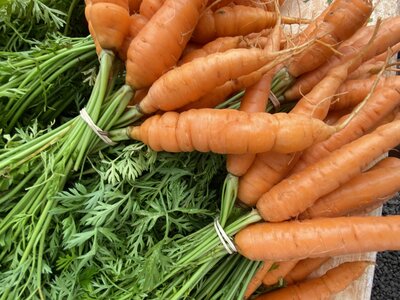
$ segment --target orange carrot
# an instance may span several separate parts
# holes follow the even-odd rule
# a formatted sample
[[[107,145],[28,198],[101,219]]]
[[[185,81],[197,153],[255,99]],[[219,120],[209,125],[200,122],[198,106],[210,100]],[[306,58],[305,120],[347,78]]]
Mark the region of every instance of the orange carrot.
[[[160,9],[166,0],[143,0],[140,6],[140,11],[139,9],[140,14],[148,19],[151,19],[154,14]]]
[[[335,66],[339,65],[350,58],[356,56],[360,51],[368,42],[369,36],[360,38],[360,40],[356,41],[351,45],[338,47],[338,51],[344,55],[338,56],[333,56],[321,67],[298,78],[293,86],[286,91],[284,96],[287,101],[299,99],[303,93],[308,93],[325,75],[325,74]],[[350,73],[359,67],[362,63],[386,51],[390,47],[400,42],[400,16],[384,19],[375,39],[373,40],[369,49],[363,56],[358,65],[354,64],[350,70]]]
[[[374,205],[376,202],[380,203],[382,198],[386,198],[391,195],[400,190],[400,159],[392,158],[387,158],[383,167],[380,163],[371,170],[361,174],[344,184],[331,193],[321,198],[298,217],[302,219],[324,217],[334,217],[346,215],[355,211],[360,211],[367,207]]]
[[[262,283],[262,281],[266,273],[270,270],[273,265],[273,262],[267,261],[265,261],[260,269],[256,272],[251,280],[248,285],[246,290],[244,294],[244,299],[248,299],[258,288]]]
[[[329,112],[327,116],[324,120],[325,123],[329,125],[334,125],[341,124],[346,120],[348,119],[350,115],[348,115],[352,112],[353,108],[349,108],[351,109],[339,110]]]
[[[150,86],[153,82],[175,65],[184,49],[191,36],[192,31],[196,25],[199,18],[206,4],[207,0],[194,0],[190,1],[178,0],[166,0],[162,7],[156,13],[132,41],[128,50],[128,59],[126,65],[127,73],[126,78],[126,82],[131,86],[138,89]]]
[[[118,52],[121,59],[125,61],[126,62],[128,49],[132,40],[140,31],[145,25],[148,21],[148,19],[139,14],[132,14],[130,17],[130,23],[129,30]]]
[[[131,15],[132,15],[139,12],[139,9],[141,5],[142,1],[143,0],[129,0],[129,11]]]
[[[275,25],[277,18],[277,14],[260,8],[238,5],[221,8],[214,12],[211,10],[206,10],[200,19],[198,24],[193,34],[192,40],[199,43],[206,43],[218,37],[229,36],[247,35],[247,34],[260,31],[265,28],[269,28]],[[306,23],[309,21],[298,18],[282,17],[282,24],[291,24]]]
[[[276,223],[259,223],[251,225],[240,231],[235,237],[236,246],[240,254],[251,260],[269,260],[280,261],[352,254],[375,251],[400,250],[400,241],[397,237],[400,229],[400,216],[393,216],[377,217],[368,216],[364,217],[352,217],[322,218],[299,221],[292,221]]]
[[[148,91],[148,89],[139,89],[141,90],[137,90],[131,100],[128,105],[128,107],[131,107],[136,105],[147,95]]]
[[[371,133],[364,136],[350,143],[345,145],[301,171],[290,176],[279,183],[272,188],[259,199],[257,203],[257,210],[265,221],[278,222],[289,219],[297,216],[308,208],[313,205],[315,201],[333,191],[345,183],[359,174],[367,165],[387,151],[400,143],[400,120],[396,120],[388,124],[381,126]]]
[[[329,257],[323,257],[319,258],[312,258],[306,259],[299,261],[293,269],[284,277],[284,281],[289,285],[305,280],[311,273],[317,270],[326,262],[331,258]]]
[[[85,14],[87,19],[101,48],[111,50],[117,52],[120,48],[129,30],[129,5],[128,0],[86,0]]]
[[[284,113],[271,114],[265,113],[250,113],[229,109],[220,110],[210,109],[188,110],[182,113],[168,112],[148,118],[142,125],[116,131],[117,134],[122,134],[124,139],[130,137],[135,140],[139,140],[148,145],[155,151],[182,152],[196,151],[205,152],[213,152],[223,154],[239,154],[265,152],[271,150],[278,152],[290,152],[299,151],[318,141],[324,140],[336,130],[319,120],[297,115],[288,115]]]
[[[376,80],[376,76],[372,76],[371,78],[365,79],[348,80],[339,88],[337,92],[338,96],[333,100],[331,105],[330,110],[342,110],[354,107],[362,101],[370,92],[373,85]],[[383,87],[392,88],[397,88],[400,84],[400,76],[392,76],[390,77],[381,77],[377,84],[376,89],[385,88]]]
[[[289,154],[264,153],[266,154],[258,154],[253,164],[248,170],[239,180],[238,198],[247,205],[254,206],[259,198],[266,192],[271,189],[274,185],[283,179],[296,164],[299,155]],[[330,106],[330,102],[337,89],[347,77],[347,71],[352,61],[347,62],[347,63],[335,68],[308,94],[301,99],[292,110],[290,114],[300,114],[315,118],[322,119],[326,117]]]
[[[330,270],[324,275],[322,277],[313,279],[280,289],[257,297],[256,300],[276,300],[303,299],[329,299],[334,295],[344,290],[354,281],[361,277],[365,271],[365,269],[372,263],[368,262],[359,261],[357,262],[352,262],[344,263]]]
[[[296,260],[291,260],[289,261],[284,261],[277,263],[277,268],[275,268],[266,274],[264,278],[263,279],[263,284],[269,286],[274,285],[279,282],[279,280],[283,279],[286,275],[287,274],[294,268],[298,261]]]
[[[372,93],[371,97],[354,117],[347,126],[333,135],[327,140],[312,146],[304,152],[292,171],[293,174],[302,170],[308,166],[327,156],[333,151],[346,144],[358,138],[376,126],[377,123],[391,113],[400,103],[400,90],[398,90],[387,88],[381,88]]]

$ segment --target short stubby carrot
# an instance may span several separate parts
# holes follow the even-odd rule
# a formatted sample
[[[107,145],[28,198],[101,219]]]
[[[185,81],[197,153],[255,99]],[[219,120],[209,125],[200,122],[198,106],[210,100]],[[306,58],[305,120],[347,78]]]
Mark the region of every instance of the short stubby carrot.
[[[356,140],[350,143],[345,145],[301,171],[291,175],[276,185],[259,199],[257,203],[257,209],[264,220],[272,222],[280,222],[297,216],[311,206],[321,197],[333,191],[346,182],[358,175],[369,164],[393,147],[397,146],[400,142],[400,121],[396,120],[388,124],[379,127],[371,133],[363,136]]]
[[[374,251],[400,250],[400,239],[397,238],[400,227],[400,216],[371,217],[373,216],[357,217],[354,216],[350,217],[326,218],[313,219],[301,221],[291,221],[276,223],[259,223],[248,226],[235,235],[235,243],[239,253],[251,260],[264,260],[283,261],[310,258],[355,254]]]
[[[330,257],[323,257],[319,258],[309,258],[302,260],[300,260],[292,270],[284,277],[284,281],[289,285],[300,282],[304,280],[313,272],[317,270],[325,263],[329,260],[330,260]]]
[[[343,216],[357,211],[361,211],[370,206],[372,206],[376,203],[381,203],[381,199],[386,199],[395,193],[400,190],[400,159],[394,158],[386,158],[384,164],[379,164],[372,169],[357,176],[340,187],[338,189],[316,201],[311,207],[299,215],[299,219],[303,219],[323,217],[332,217]]]
[[[85,13],[86,17],[92,28],[96,39],[101,47],[101,48],[110,50],[117,52],[120,48],[129,30],[129,5],[128,0],[93,0],[89,1],[86,1]]]
[[[203,44],[211,41],[218,37],[229,36],[247,35],[253,32],[258,32],[265,28],[272,28],[275,24],[278,16],[276,13],[267,11],[261,8],[238,5],[234,5],[221,8],[214,12],[211,10],[206,10],[200,19],[193,34],[192,40]],[[308,21],[300,18],[282,17],[282,24],[291,24],[308,23]]]
[[[191,34],[206,4],[207,0],[195,0],[191,1],[177,0],[166,0],[162,7],[161,7],[132,41],[128,49],[126,68],[127,72],[126,77],[127,84],[136,89],[144,88],[149,86],[163,74],[173,67],[177,62],[191,36]]]
[[[347,288],[351,283],[361,277],[371,262],[358,261],[356,262],[350,262],[344,263],[328,271],[321,277],[309,280],[274,291],[270,293],[267,293],[256,298],[256,300],[276,300],[309,299],[330,299],[331,297]]]
[[[308,166],[327,156],[335,150],[352,141],[353,141],[377,126],[377,124],[392,112],[400,103],[400,90],[398,90],[384,87],[375,91],[364,105],[361,110],[357,112],[354,116],[349,115],[352,119],[345,127],[334,134],[329,139],[313,145],[304,152],[292,171],[292,174],[299,172]]]
[[[325,139],[336,130],[319,120],[297,115],[290,115],[283,113],[272,114],[264,113],[250,113],[229,109],[218,110],[214,109],[195,109],[179,113],[167,112],[162,115],[156,115],[149,118],[140,126],[133,126],[122,130],[124,135],[143,142],[156,151],[181,152],[197,151],[204,152],[213,152],[223,154],[237,154],[265,152],[271,150],[279,152],[290,152],[299,151],[320,140]]]

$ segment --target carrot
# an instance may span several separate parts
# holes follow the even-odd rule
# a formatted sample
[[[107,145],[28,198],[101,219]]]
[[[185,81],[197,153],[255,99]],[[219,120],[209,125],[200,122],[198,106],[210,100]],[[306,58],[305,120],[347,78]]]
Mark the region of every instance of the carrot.
[[[248,170],[239,180],[238,198],[247,205],[254,206],[259,198],[287,175],[297,162],[299,155],[289,154],[266,153],[266,154],[258,154],[253,164]],[[299,101],[290,113],[296,114],[300,114],[319,119],[324,119],[328,112],[330,105],[330,101],[338,88],[347,77],[347,71],[352,61],[347,62],[347,63],[335,68],[308,94]]]
[[[367,79],[374,75],[375,75],[386,65],[386,61],[377,61],[373,63],[366,63],[362,64],[359,68],[354,71],[349,75],[348,80],[361,79]]]
[[[148,91],[148,89],[139,89],[141,90],[137,90],[131,100],[128,105],[128,107],[131,107],[136,105],[147,95]]]
[[[333,100],[331,105],[330,110],[342,110],[354,107],[362,101],[370,92],[373,85],[376,80],[376,76],[373,76],[367,79],[362,79],[348,80],[339,88],[337,92],[338,96]],[[400,85],[400,76],[392,76],[390,77],[381,77],[377,84],[376,89],[384,88],[385,87],[390,88],[394,88]]]
[[[392,195],[396,192],[400,190],[400,160],[395,158],[387,158],[383,167],[380,163],[371,170],[361,174],[344,184],[331,193],[321,198],[309,208],[298,216],[302,219],[324,217],[334,217],[346,215],[355,211],[360,211],[367,207],[372,206],[377,202],[381,204],[381,199]]]
[[[297,99],[301,97],[301,94],[308,93],[325,75],[325,74],[335,66],[339,65],[350,58],[355,56],[359,53],[360,49],[368,43],[368,35],[350,45],[338,47],[338,51],[344,55],[338,56],[333,56],[321,67],[298,78],[293,86],[288,89],[284,94],[284,98],[288,101]],[[373,40],[369,49],[363,56],[358,65],[354,64],[350,70],[350,73],[359,67],[362,63],[386,51],[390,47],[400,42],[400,16],[384,19],[375,39]]]
[[[231,49],[242,48],[248,48],[248,45],[245,40],[243,36],[237,36],[233,37],[224,37],[218,38],[208,43],[202,47],[191,52],[181,58],[178,64],[179,65],[189,62],[197,58],[201,57],[205,57],[211,54],[220,52],[224,52]]]
[[[348,119],[353,109],[353,107],[349,109],[339,110],[337,110],[329,112],[327,116],[324,120],[325,123],[329,125],[332,125],[341,124],[346,120]]]
[[[128,49],[133,39],[140,31],[145,25],[148,21],[148,19],[139,14],[132,14],[130,17],[130,23],[129,30],[118,52],[119,56],[122,60],[126,61]]]
[[[277,223],[260,223],[251,225],[240,231],[235,237],[236,246],[240,253],[247,258],[253,260],[269,260],[280,261],[352,254],[375,251],[400,250],[400,241],[397,237],[400,226],[400,216],[396,216],[376,217],[368,216],[366,217],[352,217],[322,218],[299,221],[292,221]]]
[[[166,0],[164,4],[148,22],[132,41],[128,50],[126,68],[127,72],[126,77],[126,82],[131,86],[138,89],[150,86],[153,82],[175,65],[184,49],[191,36],[192,29],[194,29],[207,1],[203,0],[184,1],[182,0]]]
[[[139,12],[139,9],[141,5],[142,1],[143,0],[131,0],[127,1],[129,2],[129,11],[131,15],[132,15]]]
[[[129,30],[129,5],[128,0],[92,0],[87,2],[86,0],[85,15],[101,48],[110,50],[117,52],[120,48]]]
[[[359,261],[357,262],[352,262],[344,263],[330,270],[324,275],[322,277],[313,279],[280,289],[257,297],[256,300],[268,300],[303,299],[329,299],[334,295],[344,290],[354,281],[361,277],[365,271],[365,270],[371,263],[369,262]]]
[[[284,281],[289,285],[305,280],[311,273],[317,270],[325,263],[331,258],[329,257],[322,257],[320,258],[310,258],[299,261],[293,269],[284,277]]]
[[[218,37],[245,35],[254,32],[258,32],[265,28],[269,28],[275,25],[277,18],[277,14],[260,8],[238,5],[221,8],[214,12],[211,10],[206,10],[200,19],[198,24],[194,31],[192,40],[199,43],[206,43]],[[290,24],[307,23],[307,20],[298,18],[282,17],[282,24]]]
[[[258,288],[262,283],[262,281],[266,273],[270,270],[273,265],[273,262],[267,261],[265,261],[260,269],[256,272],[251,280],[248,285],[246,290],[244,294],[244,299],[248,299]]]
[[[278,222],[289,219],[297,216],[309,207],[313,205],[315,201],[333,191],[343,184],[356,176],[370,163],[381,155],[400,143],[400,120],[397,120],[377,128],[375,131],[347,144],[299,172],[294,174],[283,180],[272,188],[259,199],[257,203],[257,210],[265,221]]]
[[[208,56],[199,58],[174,69],[165,74],[151,86],[148,94],[139,105],[138,110],[143,114],[149,114],[159,110],[169,111],[170,110],[175,110],[199,99],[207,94],[217,87],[225,83],[230,79],[236,79],[240,77],[254,72],[263,67],[263,72],[259,78],[265,73],[274,67],[287,57],[287,54],[296,50],[290,49],[272,53],[259,49],[253,48],[251,49],[233,49],[223,53],[215,53]],[[193,81],[194,77],[197,80]]]
[[[315,44],[305,51],[291,59],[286,66],[288,72],[291,76],[296,77],[313,70],[322,65],[328,58],[334,54],[331,48],[335,47],[342,41],[353,35],[355,31],[363,25],[369,17],[372,11],[372,6],[370,0],[358,0],[354,1],[336,0],[331,6],[330,10],[325,15],[322,23],[316,26],[315,30],[311,33],[311,37],[317,37],[320,42]]]
[[[166,0],[143,0],[140,6],[140,11],[139,9],[140,14],[148,19],[151,19],[154,14],[160,9]]]
[[[327,140],[312,146],[304,152],[292,171],[293,174],[300,171],[324,157],[325,157],[340,147],[360,137],[373,128],[374,128],[377,123],[391,113],[400,104],[400,90],[398,90],[387,88],[381,88],[372,93],[370,98],[361,109],[354,117],[348,125],[334,134]]]
[[[282,279],[294,268],[298,261],[296,260],[292,260],[288,261],[284,261],[277,263],[277,268],[275,268],[266,274],[264,278],[263,279],[263,284],[269,286],[275,285],[277,283]]]
[[[181,152],[197,151],[204,152],[213,152],[223,154],[239,154],[265,152],[271,150],[278,152],[291,152],[301,150],[318,141],[325,139],[335,131],[334,127],[327,126],[321,121],[306,117],[281,113],[271,115],[267,113],[250,113],[229,109],[220,110],[210,109],[189,110],[183,113],[167,112],[162,115],[156,115],[149,118],[140,126],[134,126],[114,132],[114,139],[116,134],[121,134],[124,139],[129,138],[142,141],[156,151]]]
[[[270,87],[271,82],[273,73],[269,72],[264,75],[258,83],[250,87],[246,92],[240,106],[240,111],[251,112],[258,112],[265,111],[267,106]],[[255,154],[246,153],[241,155],[227,155],[227,170],[232,174],[236,176],[241,176],[246,173],[249,168],[253,162],[255,158]]]

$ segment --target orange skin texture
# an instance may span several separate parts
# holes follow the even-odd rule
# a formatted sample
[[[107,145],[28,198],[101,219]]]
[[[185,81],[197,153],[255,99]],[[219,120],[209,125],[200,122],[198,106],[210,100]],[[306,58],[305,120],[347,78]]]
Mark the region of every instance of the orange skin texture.
[[[249,206],[254,206],[262,195],[268,191],[277,183],[283,179],[295,165],[300,155],[290,154],[264,153],[266,154],[258,154],[252,165],[247,171],[239,180],[238,198],[244,203]],[[347,76],[347,70],[351,62],[349,62],[331,70],[324,79],[315,86],[312,91],[296,103],[290,114],[299,114],[323,120],[329,111],[330,103],[332,98],[339,86],[343,83]]]
[[[206,10],[200,19],[193,34],[192,40],[198,43],[204,44],[213,40],[218,37],[246,35],[254,32],[258,32],[266,28],[270,28],[274,26],[277,20],[277,14],[260,8],[238,5],[222,7],[214,12],[210,9]],[[295,24],[305,22],[300,19],[286,17],[282,17],[282,24]]]
[[[370,1],[362,0],[351,1],[341,0],[337,0],[323,13],[324,17],[322,23],[317,17],[317,19],[314,31],[309,34],[309,38],[314,38],[334,48],[338,46],[341,41],[345,40],[354,34],[368,19],[372,11],[372,6]],[[297,78],[302,74],[316,69],[327,61],[334,53],[329,47],[320,43],[316,43],[302,53],[292,58],[286,66],[289,74]]]
[[[330,270],[320,278],[312,279],[265,294],[254,299],[259,300],[290,300],[294,299],[298,300],[303,299],[331,299],[332,296],[344,290],[354,281],[361,277],[365,271],[365,269],[372,263],[361,261],[353,262],[344,263]]]
[[[147,18],[147,19],[151,19],[152,16],[161,8],[165,1],[166,0],[143,0],[140,6],[140,14]]]
[[[373,161],[400,143],[400,121],[396,120],[388,124],[379,127],[371,133],[363,136],[356,140],[345,145],[314,163],[303,170],[293,174],[280,182],[272,188],[259,199],[257,203],[257,210],[264,220],[272,222],[281,222],[297,216],[315,203],[320,198],[330,193],[359,174]]]
[[[400,91],[393,89],[384,87],[375,91],[363,107],[343,129],[337,132],[325,141],[314,145],[305,151],[292,171],[292,175],[301,171],[310,165],[327,156],[335,150],[352,141],[360,137],[372,129],[382,120],[392,112],[400,104]]]
[[[376,75],[366,79],[361,79],[347,80],[338,90],[337,94],[339,94],[332,103],[330,109],[331,111],[342,110],[354,107],[358,104],[367,96],[371,89],[376,79]],[[381,77],[377,85],[376,90],[384,87],[391,88],[395,88],[400,86],[400,76],[392,76],[390,77]]]
[[[132,41],[128,50],[126,67],[127,71],[126,76],[126,83],[136,89],[148,87],[154,83],[160,76],[175,66],[191,36],[191,34],[206,4],[206,0],[195,0],[191,1],[177,0],[166,0],[164,4],[147,23]]]
[[[117,52],[122,45],[126,35],[128,34],[130,22],[129,21],[129,6],[127,0],[101,1],[92,0],[91,2],[88,1],[85,10],[85,14],[88,21],[89,22],[95,37],[101,48],[110,50]]]
[[[279,152],[291,152],[303,149],[318,140],[323,140],[334,132],[335,128],[325,125],[322,121],[302,116],[290,115],[283,113],[272,114],[264,113],[250,113],[229,109],[218,110],[214,109],[195,109],[180,113],[167,112],[160,116],[156,115],[149,118],[140,126],[130,128],[129,134],[132,139],[139,140],[148,145],[155,151],[182,152],[198,151],[203,152],[211,152],[223,154],[237,154],[265,152],[271,150]]]
[[[366,35],[360,34],[361,37],[355,41],[350,45],[342,45],[337,50],[344,55],[340,56],[335,55],[331,56],[327,62],[316,70],[307,73],[296,79],[295,84],[285,92],[284,96],[287,101],[295,100],[300,98],[302,94],[308,93],[332,68],[358,55],[360,51],[368,42],[372,34]],[[383,21],[376,37],[372,42],[371,47],[363,55],[361,59],[350,68],[349,73],[355,70],[364,62],[386,51],[390,47],[400,42],[400,16],[396,16],[387,19]]]
[[[142,0],[131,0],[127,1],[129,2],[129,9],[130,15],[132,15],[138,12],[142,2]]]
[[[145,114],[149,114],[159,110],[168,111],[175,110],[198,100],[212,91],[219,86],[225,84],[228,80],[238,78],[256,71],[279,55],[279,51],[271,55],[266,51],[259,49],[253,48],[251,49],[233,49],[223,53],[215,53],[205,57],[201,57],[171,70],[158,79],[151,87],[148,94],[140,104],[139,110]]]
[[[140,31],[145,25],[148,21],[148,19],[139,14],[134,14],[130,16],[130,24],[128,34],[126,35],[122,45],[119,51],[119,55],[122,60],[126,62],[127,56],[127,52],[131,42],[134,38]]]
[[[295,221],[275,223],[259,223],[251,225],[240,231],[235,237],[235,244],[240,254],[251,260],[268,260],[281,261],[352,254],[376,251],[396,250],[400,250],[400,241],[397,237],[400,229],[400,216],[391,216],[379,217],[363,216],[361,217],[353,216],[351,217],[325,218],[312,219],[301,221]]]
[[[322,257],[320,258],[312,258],[306,259],[299,261],[296,265],[284,278],[285,282],[289,285],[305,280],[311,273],[317,270],[325,263],[329,260],[330,260],[330,257]]]
[[[275,285],[281,279],[293,269],[297,263],[297,260],[293,260],[289,261],[283,261],[278,263],[278,267],[274,269],[267,273],[263,279],[263,284],[267,286]]]
[[[265,261],[260,269],[256,272],[251,280],[248,285],[244,295],[244,299],[248,299],[258,288],[262,283],[262,281],[265,275],[270,269],[273,265],[273,262],[269,261]]]
[[[385,162],[384,167],[379,164],[371,170],[359,175],[343,185],[331,193],[321,198],[303,213],[299,215],[299,219],[305,219],[323,217],[335,217],[349,214],[355,211],[362,211],[371,206],[373,207],[382,202],[382,199],[386,199],[395,193],[400,190],[400,159],[394,158],[388,158],[384,160]]]
[[[273,72],[269,72],[262,77],[259,82],[249,88],[246,92],[241,102],[240,109],[241,111],[250,112],[260,112],[265,111],[268,103],[268,100],[272,78],[274,73]],[[245,174],[252,164],[255,158],[255,154],[245,154],[241,155],[227,155],[227,170],[232,174],[236,176],[241,176]]]

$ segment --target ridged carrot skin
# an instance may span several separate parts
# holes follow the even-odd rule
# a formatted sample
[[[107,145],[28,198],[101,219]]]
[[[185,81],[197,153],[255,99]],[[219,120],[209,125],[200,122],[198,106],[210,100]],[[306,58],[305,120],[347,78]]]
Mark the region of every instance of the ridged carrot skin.
[[[387,158],[384,165],[378,165],[371,170],[361,174],[343,185],[336,190],[320,199],[304,212],[299,215],[299,219],[305,219],[323,217],[334,217],[346,215],[355,211],[360,211],[370,206],[373,206],[376,202],[381,203],[380,199],[387,198],[400,190],[400,159],[394,158]]]
[[[118,52],[119,53],[119,57],[124,61],[126,61],[127,57],[128,47],[129,49],[130,44],[135,37],[143,28],[147,23],[148,19],[139,14],[132,14],[130,17],[130,21],[129,30]]]
[[[143,0],[141,3],[139,11],[141,15],[147,18],[147,19],[151,19],[154,14],[161,8],[165,1],[166,0]]]
[[[304,280],[313,272],[317,270],[325,263],[329,260],[330,260],[330,257],[324,257],[320,258],[312,258],[306,259],[299,261],[293,269],[284,277],[284,281],[289,285],[300,282]]]
[[[320,140],[324,140],[334,132],[335,128],[327,125],[321,121],[306,117],[281,113],[274,114],[262,113],[250,113],[229,109],[218,110],[214,109],[201,109],[197,110],[190,110],[182,113],[170,112],[150,117],[140,126],[129,127],[127,134],[133,139],[142,141],[156,151],[181,152],[188,152],[192,151],[209,152],[224,154],[237,154],[265,152],[271,150],[279,152],[290,152],[299,151]]]
[[[307,149],[302,155],[300,159],[292,170],[292,174],[299,172],[308,166],[327,156],[335,150],[348,143],[360,137],[372,129],[376,127],[378,123],[391,113],[400,103],[400,90],[382,87],[384,88],[376,90],[362,108],[344,128],[334,134],[328,139],[320,143],[314,145]]]
[[[330,270],[324,275],[322,277],[313,279],[280,289],[257,297],[256,300],[275,300],[312,299],[329,299],[334,295],[344,290],[354,281],[361,277],[365,271],[365,269],[372,263],[360,261],[361,262],[352,262],[344,263]]]
[[[191,36],[191,34],[207,2],[206,0],[195,0],[191,1],[177,0],[166,0],[162,7],[159,9],[139,33],[132,41],[129,47],[128,51],[126,67],[127,70],[126,79],[127,84],[136,89],[144,88],[149,86],[163,74],[172,68],[177,62]]]
[[[319,198],[330,193],[359,174],[373,161],[400,143],[400,121],[396,120],[388,124],[379,127],[371,133],[367,134],[352,142],[345,145],[301,171],[290,176],[283,180],[262,196],[257,203],[257,209],[264,220],[272,222],[280,222],[297,216],[315,203]]]
[[[293,260],[289,261],[284,261],[277,263],[277,267],[272,270],[266,274],[265,275],[263,279],[263,284],[269,286],[275,285],[276,284],[282,279],[294,268],[298,261],[296,260]]]
[[[375,251],[400,250],[400,239],[398,239],[398,233],[400,229],[400,216],[371,217],[373,216],[357,217],[353,217],[326,218],[322,218],[299,221],[292,221],[276,223],[260,223],[251,225],[240,231],[235,237],[235,243],[239,253],[251,260],[265,260],[282,261],[331,256],[361,253]]]
[[[277,14],[260,8],[238,5],[222,7],[214,12],[208,9],[205,12],[200,19],[193,34],[192,40],[198,43],[204,44],[209,42],[218,37],[229,36],[247,35],[253,32],[258,32],[266,28],[272,28],[275,24],[277,20]],[[308,21],[303,19],[286,17],[282,17],[282,24],[290,24],[307,23]]]

